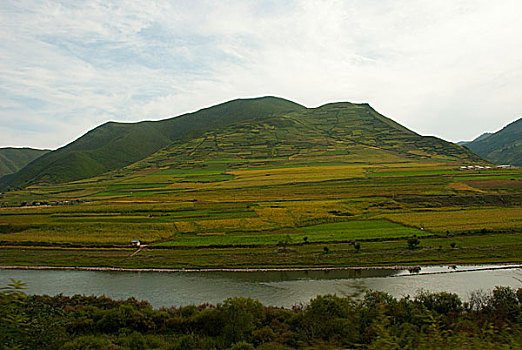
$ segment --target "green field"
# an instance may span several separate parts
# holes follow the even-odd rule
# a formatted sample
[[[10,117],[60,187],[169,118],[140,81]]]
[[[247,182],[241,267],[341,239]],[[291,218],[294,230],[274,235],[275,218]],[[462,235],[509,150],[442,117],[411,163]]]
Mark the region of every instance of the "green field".
[[[522,219],[522,171],[515,169],[477,173],[459,172],[456,163],[438,162],[420,162],[361,164],[346,163],[324,156],[306,165],[299,162],[277,167],[266,167],[266,159],[237,167],[235,161],[201,162],[189,169],[168,168],[146,171],[138,170],[131,176],[107,176],[61,185],[34,186],[21,191],[3,193],[0,219],[1,265],[64,265],[197,268],[202,267],[225,267],[338,266],[468,262],[520,262]],[[133,257],[129,242],[138,238],[147,246]],[[415,234],[422,243],[415,249],[408,249],[406,240]],[[355,248],[353,240],[361,246],[358,252]]]

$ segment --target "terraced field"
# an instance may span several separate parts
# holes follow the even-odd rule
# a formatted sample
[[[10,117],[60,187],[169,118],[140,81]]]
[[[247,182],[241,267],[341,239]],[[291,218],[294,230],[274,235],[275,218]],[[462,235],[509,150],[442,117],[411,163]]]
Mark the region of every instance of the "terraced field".
[[[445,162],[423,162],[356,164],[341,163],[324,156],[321,160],[308,164],[297,163],[282,168],[276,160],[246,163],[239,167],[234,162],[216,161],[202,162],[192,169],[162,168],[147,171],[138,170],[131,176],[109,175],[62,185],[32,187],[25,190],[3,194],[0,216],[1,264],[56,264],[98,266],[231,267],[372,265],[398,263],[482,262],[519,261],[522,245],[521,170],[459,172],[457,164]],[[140,239],[147,247],[131,257],[134,250],[128,246],[132,239]],[[421,241],[416,249],[409,249],[406,240],[414,235]],[[391,256],[381,256],[380,251],[388,251]],[[35,258],[29,262],[27,254]]]

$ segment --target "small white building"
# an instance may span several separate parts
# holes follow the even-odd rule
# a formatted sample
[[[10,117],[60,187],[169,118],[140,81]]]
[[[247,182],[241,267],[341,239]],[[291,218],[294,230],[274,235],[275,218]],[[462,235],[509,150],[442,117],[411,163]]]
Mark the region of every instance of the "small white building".
[[[131,243],[132,246],[139,247],[141,246],[141,241],[139,240],[132,240]]]

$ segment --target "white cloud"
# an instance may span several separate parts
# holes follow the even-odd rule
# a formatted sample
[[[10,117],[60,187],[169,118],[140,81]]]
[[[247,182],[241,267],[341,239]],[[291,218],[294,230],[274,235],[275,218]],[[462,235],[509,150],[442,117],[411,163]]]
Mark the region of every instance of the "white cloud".
[[[371,103],[378,111],[423,134],[433,134],[452,140],[470,139],[487,130],[495,130],[520,116],[522,104],[522,46],[518,44],[522,26],[517,17],[522,11],[521,2],[506,0],[501,5],[488,1],[244,1],[71,1],[2,1],[0,11],[0,145],[56,147],[71,141],[95,126],[107,120],[136,121],[146,119],[160,119],[239,97],[277,95],[311,106],[342,100]]]

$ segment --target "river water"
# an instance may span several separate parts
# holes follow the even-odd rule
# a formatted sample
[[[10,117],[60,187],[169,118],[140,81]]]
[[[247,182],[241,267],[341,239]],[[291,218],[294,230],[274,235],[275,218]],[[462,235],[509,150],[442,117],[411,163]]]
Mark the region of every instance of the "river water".
[[[19,280],[27,284],[27,293],[54,295],[58,294],[69,295],[79,294],[90,295],[104,295],[117,299],[124,299],[134,297],[139,300],[148,300],[154,308],[193,304],[197,305],[208,302],[214,304],[221,302],[227,298],[237,296],[254,298],[266,305],[290,307],[297,304],[304,304],[317,295],[332,294],[361,297],[367,289],[383,291],[397,297],[416,294],[421,290],[436,292],[444,291],[456,293],[464,300],[468,299],[471,292],[477,290],[489,291],[496,286],[509,286],[516,289],[522,287],[522,267],[518,266],[482,265],[478,266],[459,266],[455,269],[447,266],[423,267],[420,272],[410,272],[406,270],[356,270],[300,271],[239,272],[112,272],[65,270],[0,270],[0,287],[6,286],[12,279]]]

